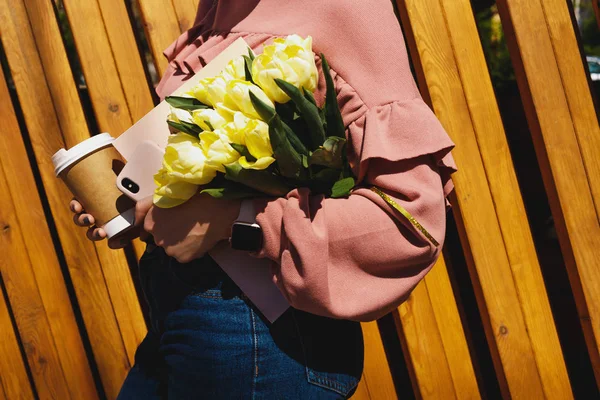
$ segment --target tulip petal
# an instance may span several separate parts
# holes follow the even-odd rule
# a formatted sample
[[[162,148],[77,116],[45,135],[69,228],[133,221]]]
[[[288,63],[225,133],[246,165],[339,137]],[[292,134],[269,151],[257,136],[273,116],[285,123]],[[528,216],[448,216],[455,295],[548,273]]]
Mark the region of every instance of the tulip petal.
[[[171,208],[181,204],[188,200],[196,194],[199,186],[182,181],[174,180],[164,168],[154,176],[155,183],[157,186],[153,198],[153,203],[160,208]]]
[[[251,162],[246,159],[246,157],[241,157],[238,161],[241,167],[245,169],[262,170],[267,169],[276,160],[272,157],[263,157],[258,159],[254,162]]]

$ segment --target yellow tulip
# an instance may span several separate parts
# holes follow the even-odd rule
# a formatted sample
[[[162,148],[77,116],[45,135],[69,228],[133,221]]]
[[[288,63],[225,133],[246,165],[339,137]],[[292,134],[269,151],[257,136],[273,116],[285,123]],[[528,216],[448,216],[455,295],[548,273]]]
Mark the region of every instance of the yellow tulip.
[[[193,122],[201,128],[206,131],[212,131],[220,128],[229,122],[229,120],[215,109],[200,109],[192,112]]]
[[[233,121],[223,126],[222,131],[226,134],[230,141],[230,143],[245,145],[245,135],[248,130],[248,126],[249,122],[254,120],[245,116],[242,112],[237,111],[231,113]]]
[[[270,99],[278,103],[287,103],[290,99],[275,83],[274,79],[281,79],[299,88],[312,92],[317,88],[318,80],[318,72],[315,61],[315,56],[312,50],[312,40],[310,36],[304,39],[297,35],[291,35],[284,39],[280,38],[274,40],[274,44],[264,47],[263,53],[254,60],[252,68],[252,74],[254,82],[261,87]]]
[[[246,76],[245,71],[245,59],[241,56],[230,61],[226,67],[221,74],[227,81],[236,79],[240,79],[244,80]]]
[[[260,119],[260,117],[256,111],[251,101],[249,93],[251,92],[266,104],[273,108],[275,107],[273,103],[263,91],[257,86],[247,81],[236,79],[237,80],[232,80],[227,83],[227,94],[224,101],[224,106],[230,109],[240,111],[250,118]]]
[[[194,123],[192,116],[188,111],[181,109],[171,107],[171,112],[169,116],[168,115],[168,120],[178,123],[182,122]]]
[[[224,165],[232,163],[239,159],[240,155],[230,144],[230,140],[226,133],[222,129],[218,129],[212,132],[206,130],[200,134],[200,138],[203,150],[207,157],[206,164],[220,172],[225,173]]]
[[[250,120],[242,133],[245,139],[245,144],[247,147],[248,151],[257,161],[248,161],[246,157],[242,157],[238,160],[243,169],[253,169],[262,170],[268,168],[275,160],[273,157],[273,150],[270,141],[268,125],[262,121],[258,120]]]
[[[172,208],[184,203],[196,194],[198,190],[198,186],[187,182],[174,180],[170,177],[166,169],[162,168],[154,177],[154,180],[157,187],[153,196],[153,203],[160,208]]]
[[[232,121],[235,117],[236,113],[241,113],[234,107],[233,109],[228,107],[223,103],[217,103],[214,107],[215,107],[215,109],[224,119],[228,121]]]
[[[210,101],[208,95],[208,85],[210,81],[208,78],[203,79],[197,84],[193,87],[187,92],[184,94],[192,96],[201,102],[207,105],[214,105]]]
[[[223,102],[226,92],[227,80],[221,75],[203,79],[195,86],[191,89],[188,93],[203,103],[213,107],[218,103]]]
[[[230,61],[224,70],[218,76],[203,79],[185,94],[194,97],[205,104],[215,107],[217,103],[223,103],[225,94],[227,82],[238,79],[243,80],[245,79],[245,59],[241,56]]]
[[[209,183],[216,176],[217,170],[214,166],[207,162],[207,157],[203,148],[199,140],[193,136],[183,133],[180,133],[170,136],[163,160],[163,167],[170,178],[174,181],[182,181],[197,185],[203,185]]]

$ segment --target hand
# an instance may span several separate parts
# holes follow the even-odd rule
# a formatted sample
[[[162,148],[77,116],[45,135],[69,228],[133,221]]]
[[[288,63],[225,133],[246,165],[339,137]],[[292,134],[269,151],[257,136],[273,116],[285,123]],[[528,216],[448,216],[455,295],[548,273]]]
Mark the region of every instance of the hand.
[[[216,199],[206,194],[198,194],[180,206],[168,209],[163,209],[156,207],[151,207],[145,219],[144,229],[154,237],[155,243],[165,249],[166,254],[173,257],[183,264],[201,257],[219,242],[229,238],[231,231],[231,226],[238,216],[241,204],[241,200],[228,200]]]
[[[89,240],[96,241],[100,241],[106,238],[106,233],[103,229],[95,227],[95,219],[91,214],[87,214],[80,203],[75,199],[70,202],[69,209],[74,213],[73,220],[77,226],[86,227],[88,228],[86,235]]]
[[[73,220],[76,225],[83,227],[88,227],[86,235],[89,240],[96,241],[104,240],[107,236],[104,230],[95,226],[95,218],[90,214],[86,213],[81,204],[74,198],[70,203],[70,210],[74,213]],[[142,228],[143,222],[148,212],[152,206],[152,198],[150,197],[136,203],[135,219],[135,223],[141,229],[140,238],[141,240],[145,240],[148,235]]]

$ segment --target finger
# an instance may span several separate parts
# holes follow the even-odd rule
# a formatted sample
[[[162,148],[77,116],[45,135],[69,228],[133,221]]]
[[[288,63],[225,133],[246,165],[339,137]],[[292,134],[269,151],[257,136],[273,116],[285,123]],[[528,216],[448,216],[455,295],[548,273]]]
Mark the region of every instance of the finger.
[[[73,216],[73,220],[76,225],[83,227],[88,227],[95,224],[95,220],[93,216],[89,214],[81,213],[83,214],[76,214]]]
[[[104,230],[103,229],[92,226],[87,230],[86,235],[89,240],[94,241],[98,241],[102,240],[106,238],[106,234]]]
[[[135,225],[141,226],[146,216],[153,205],[152,197],[148,197],[137,202],[135,210]]]
[[[76,213],[78,214],[83,212],[83,208],[81,204],[76,199],[72,199],[69,205],[70,210],[74,213]]]

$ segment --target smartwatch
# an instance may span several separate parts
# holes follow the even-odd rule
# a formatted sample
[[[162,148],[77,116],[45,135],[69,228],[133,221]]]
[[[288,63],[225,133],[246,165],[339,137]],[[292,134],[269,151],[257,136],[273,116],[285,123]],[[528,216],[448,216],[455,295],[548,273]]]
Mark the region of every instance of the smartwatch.
[[[263,241],[263,235],[261,227],[255,222],[255,215],[254,204],[252,200],[243,200],[241,206],[239,215],[236,221],[233,223],[230,240],[231,248],[238,250],[249,252],[257,252],[262,249]]]

